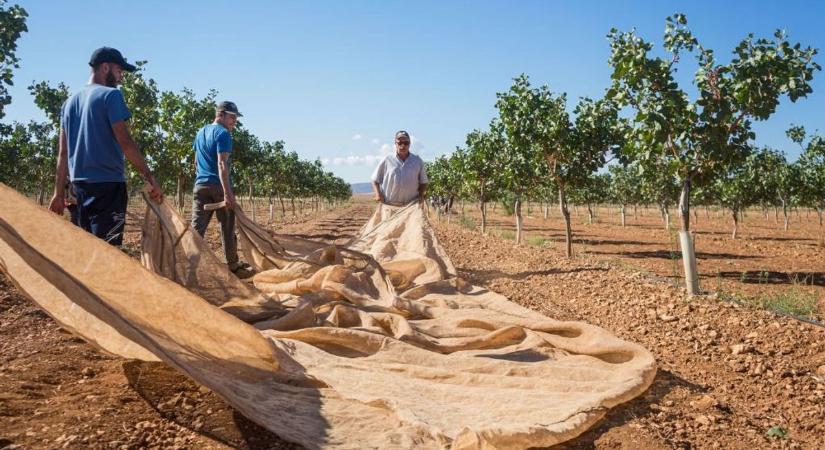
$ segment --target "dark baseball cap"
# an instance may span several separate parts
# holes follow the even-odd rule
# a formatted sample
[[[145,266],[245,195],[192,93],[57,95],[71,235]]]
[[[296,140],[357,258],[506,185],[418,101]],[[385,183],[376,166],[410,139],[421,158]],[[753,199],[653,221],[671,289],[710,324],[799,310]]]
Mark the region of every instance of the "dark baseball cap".
[[[238,110],[237,106],[234,102],[228,101],[223,101],[218,104],[216,110],[219,112],[225,112],[233,114],[239,116],[237,117],[242,117],[242,114]]]
[[[118,50],[110,47],[102,47],[95,50],[92,54],[90,60],[89,65],[93,67],[101,63],[114,63],[120,65],[122,69],[128,72],[133,72],[137,69],[135,65],[129,64]]]

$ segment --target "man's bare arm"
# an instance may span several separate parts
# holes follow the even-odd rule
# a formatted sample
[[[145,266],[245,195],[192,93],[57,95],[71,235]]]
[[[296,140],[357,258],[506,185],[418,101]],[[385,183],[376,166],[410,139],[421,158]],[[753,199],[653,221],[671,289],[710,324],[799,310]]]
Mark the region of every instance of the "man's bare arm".
[[[418,193],[419,191],[419,199],[422,200],[426,197],[425,196],[428,184],[424,183],[426,184],[419,184]]]
[[[374,181],[373,180],[372,185],[374,193],[374,200],[379,202],[383,202],[383,197],[380,191],[380,187],[378,183]]]
[[[111,124],[115,137],[125,156],[135,167],[141,176],[152,188],[149,194],[152,199],[158,203],[162,202],[163,198],[162,190],[148,167],[142,154],[129,133],[128,125],[126,121],[121,121]]]
[[[219,152],[218,168],[219,176],[224,193],[224,198],[227,210],[233,210],[235,203],[235,198],[230,181],[228,164],[229,162],[230,152]]]
[[[68,178],[68,150],[65,132],[61,127],[59,134],[59,144],[56,171],[54,193],[49,205],[49,209],[57,214],[62,215],[65,207],[65,188]]]

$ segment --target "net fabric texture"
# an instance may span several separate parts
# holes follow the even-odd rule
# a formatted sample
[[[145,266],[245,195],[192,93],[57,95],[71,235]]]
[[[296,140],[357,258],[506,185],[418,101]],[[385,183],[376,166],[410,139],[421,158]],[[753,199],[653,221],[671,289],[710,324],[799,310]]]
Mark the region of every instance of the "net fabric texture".
[[[286,439],[311,448],[526,448],[552,445],[576,437],[603,416],[608,409],[645,392],[657,371],[652,355],[639,345],[618,339],[605,330],[585,323],[557,321],[512,303],[499,294],[462,282],[434,236],[421,207],[381,207],[348,248],[306,242],[269,234],[249,220],[237,220],[242,247],[254,244],[242,236],[247,232],[264,242],[255,248],[271,266],[259,265],[252,286],[240,284],[219,270],[223,266],[195,234],[171,225],[184,223],[168,205],[146,216],[143,261],[150,269],[2,185],[5,202],[0,208],[0,263],[10,279],[62,325],[107,352],[130,358],[164,361],[218,394],[245,416]],[[153,237],[178,242],[175,247],[153,241]],[[189,249],[171,258],[178,246]]]

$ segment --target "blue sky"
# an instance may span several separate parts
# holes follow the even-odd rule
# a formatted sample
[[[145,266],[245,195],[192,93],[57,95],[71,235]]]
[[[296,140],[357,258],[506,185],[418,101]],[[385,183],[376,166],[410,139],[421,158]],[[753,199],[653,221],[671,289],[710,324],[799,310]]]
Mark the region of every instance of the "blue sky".
[[[23,66],[15,72],[13,102],[4,121],[45,120],[25,88],[33,81],[65,82],[74,91],[87,82],[89,54],[103,44],[119,48],[129,61],[148,60],[147,75],[157,80],[160,89],[177,91],[187,86],[202,96],[211,88],[219,90],[219,98],[234,100],[244,114],[244,125],[264,140],[282,140],[305,159],[321,158],[329,169],[349,182],[367,181],[378,158],[390,151],[394,130],[407,129],[414,137],[413,151],[427,160],[453,151],[473,128],[484,128],[495,115],[495,93],[507,90],[513,77],[526,72],[534,84],[548,83],[554,91],[567,92],[572,106],[579,96],[599,97],[609,83],[609,47],[605,36],[612,27],[625,30],[635,27],[642,36],[660,46],[665,17],[677,11],[687,13],[690,27],[702,44],[715,50],[720,60],[726,61],[731,50],[748,33],[769,37],[777,27],[788,30],[793,41],[825,50],[825,2],[808,1],[694,2],[643,1],[301,1],[134,1],[17,1],[29,11],[28,31],[19,42],[18,54]],[[756,124],[757,144],[782,148],[795,160],[798,151],[783,135],[790,122],[825,131],[825,72],[815,74],[813,95],[794,104],[785,100],[769,122]],[[694,67],[687,63],[681,70],[687,84]]]

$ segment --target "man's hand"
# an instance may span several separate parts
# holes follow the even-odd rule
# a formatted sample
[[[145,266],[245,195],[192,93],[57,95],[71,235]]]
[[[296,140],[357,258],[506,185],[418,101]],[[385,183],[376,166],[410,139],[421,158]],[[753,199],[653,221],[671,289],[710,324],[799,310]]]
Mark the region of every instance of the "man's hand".
[[[383,197],[381,193],[380,192],[376,192],[374,195],[374,200],[377,202],[383,202]]]
[[[236,202],[235,198],[234,193],[230,191],[231,192],[225,192],[224,195],[224,200],[226,207],[227,210],[229,211],[233,210]]]
[[[159,204],[163,202],[164,197],[160,186],[152,174],[150,173],[144,175],[145,181],[149,184],[151,188],[149,192],[148,192],[150,199]]]
[[[65,206],[65,202],[64,195],[59,196],[56,192],[52,198],[49,205],[49,210],[57,214],[62,216],[64,211]]]

